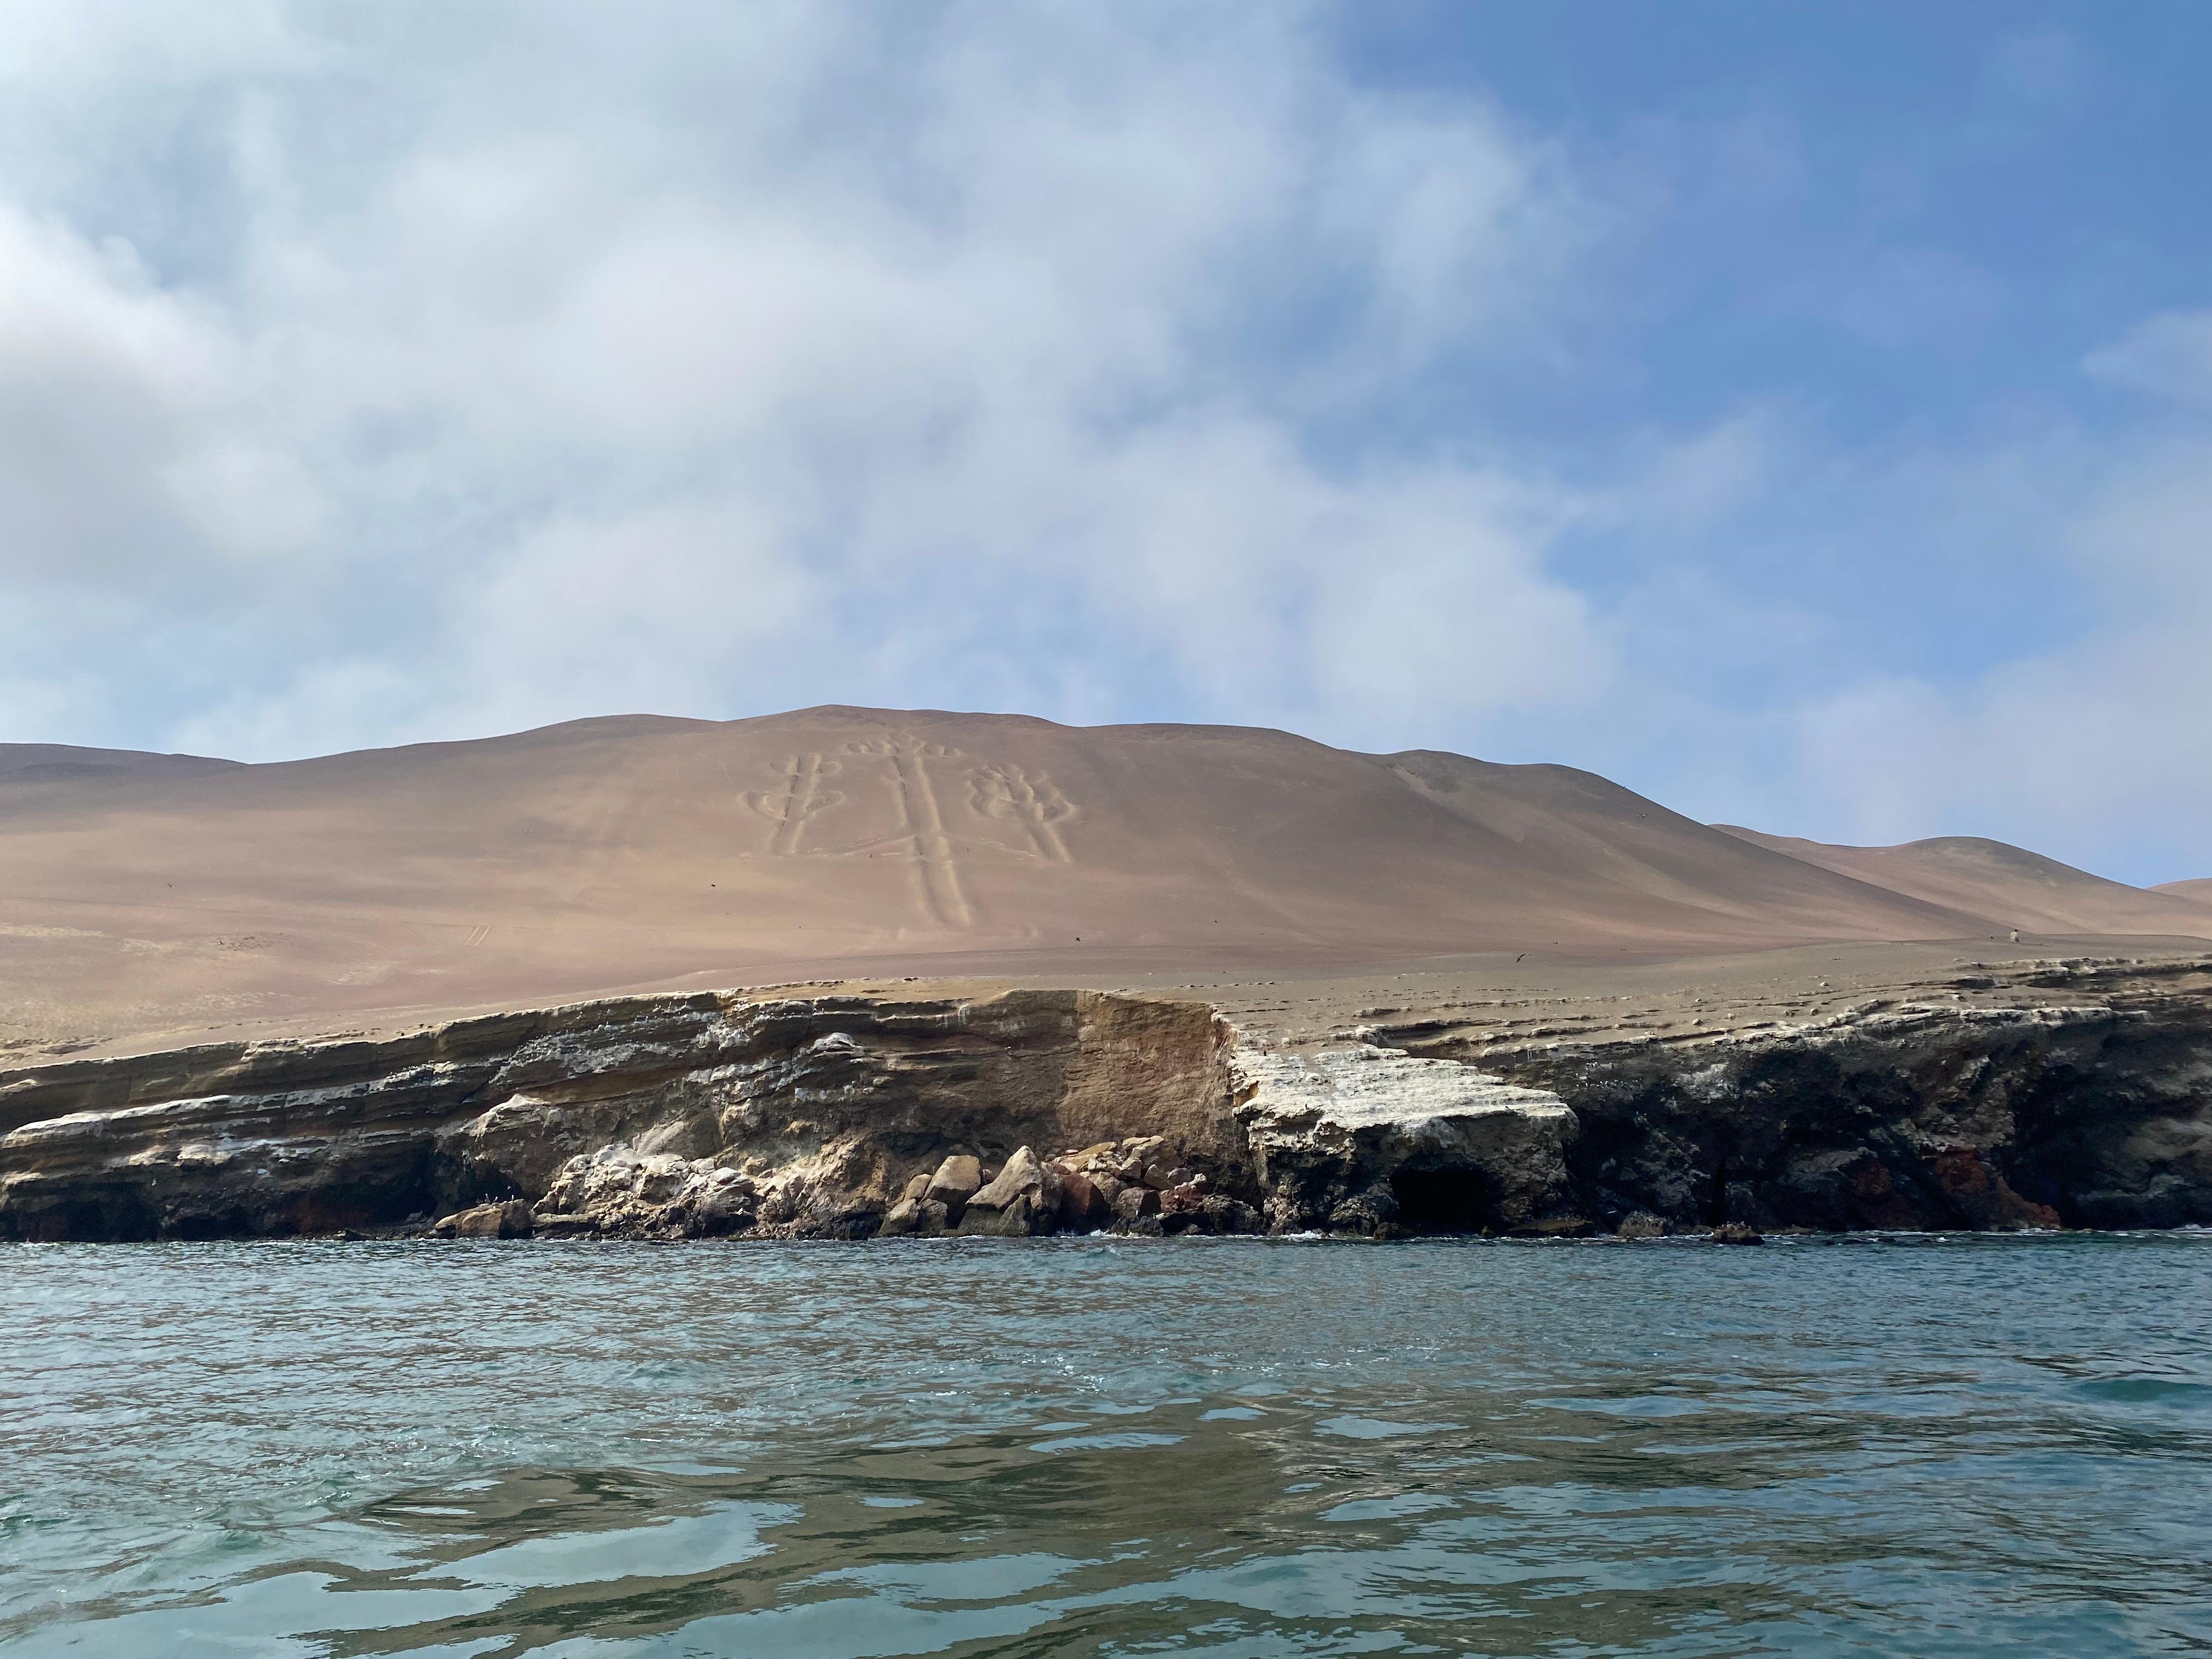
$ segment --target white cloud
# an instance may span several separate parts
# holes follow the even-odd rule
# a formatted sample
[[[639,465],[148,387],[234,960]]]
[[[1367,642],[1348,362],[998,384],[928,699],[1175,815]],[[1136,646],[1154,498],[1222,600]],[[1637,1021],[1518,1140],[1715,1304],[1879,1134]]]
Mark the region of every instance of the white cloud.
[[[2083,367],[2093,377],[2118,386],[2194,404],[2212,405],[2212,309],[2162,313],[2147,319],[2118,341],[2087,356]]]
[[[137,673],[179,711],[161,733],[125,685],[71,733],[137,721],[142,742],[164,733],[253,756],[655,706],[672,712],[752,713],[819,696],[1297,721],[1346,737],[1415,740],[1412,704],[1478,713],[1575,703],[1603,683],[1609,647],[1583,605],[1544,572],[1539,486],[1443,453],[1419,461],[1317,458],[1306,425],[1320,400],[1387,396],[1463,347],[1510,349],[1583,231],[1553,161],[1480,106],[1390,100],[1339,79],[1297,10],[951,8],[902,17],[805,6],[744,13],[668,4],[616,28],[588,8],[379,21],[269,7],[226,27],[125,7],[94,31],[17,38],[7,58],[20,108],[0,170],[19,276],[0,297],[0,416],[62,459],[9,478],[17,604],[57,585],[159,590],[158,605],[118,599],[75,637],[50,640],[54,659],[131,639]],[[183,236],[139,190],[166,148],[202,156],[193,180],[221,233]],[[107,159],[91,177],[52,164],[57,146]],[[186,69],[150,50],[185,40]]]
[[[2202,830],[2212,814],[2212,448],[2189,446],[2113,467],[2097,491],[2057,530],[2057,539],[2079,567],[2095,608],[2091,624],[2064,646],[2008,661],[1952,689],[1900,678],[1873,681],[1813,704],[1802,713],[1796,787],[1809,810],[1859,839],[1888,842],[1951,830],[2017,839],[2108,867],[2147,846],[2175,858],[2212,854]]]

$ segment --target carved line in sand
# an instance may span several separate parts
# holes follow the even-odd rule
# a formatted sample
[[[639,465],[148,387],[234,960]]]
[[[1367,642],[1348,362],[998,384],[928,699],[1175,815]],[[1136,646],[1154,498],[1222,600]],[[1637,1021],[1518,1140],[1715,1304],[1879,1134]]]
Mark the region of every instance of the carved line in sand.
[[[894,843],[909,839],[918,856],[915,867],[918,898],[939,925],[968,927],[974,918],[961,888],[951,839],[945,832],[941,811],[926,763],[929,757],[951,758],[957,752],[942,745],[921,744],[903,736],[878,743],[849,745],[861,753],[886,755],[892,762],[894,787],[900,807],[902,832],[891,839]]]
[[[840,771],[839,763],[816,752],[793,756],[785,762],[783,782],[779,789],[744,793],[744,799],[750,809],[777,823],[768,850],[775,855],[796,855],[807,821],[846,799],[841,792],[822,790],[820,781]]]
[[[1037,854],[1050,861],[1068,865],[1073,860],[1057,826],[1074,817],[1077,810],[1042,773],[1034,781],[1021,767],[1011,765],[983,765],[970,775],[970,802],[978,813],[989,818],[1014,821],[1024,826]]]
[[[1043,773],[1033,775],[1017,765],[980,763],[962,750],[902,733],[846,745],[845,757],[878,763],[896,811],[896,826],[890,834],[836,848],[805,845],[812,821],[848,799],[843,793],[823,787],[823,781],[842,771],[844,762],[817,753],[795,754],[782,763],[777,787],[744,793],[744,805],[775,824],[767,852],[775,856],[836,857],[903,854],[911,860],[915,896],[921,911],[940,927],[972,927],[974,914],[963,889],[959,867],[960,849],[1066,865],[1074,862],[1060,827],[1078,817],[1079,810]],[[1027,849],[949,830],[933,765],[965,769],[966,805],[979,819],[1017,825],[1027,838]]]

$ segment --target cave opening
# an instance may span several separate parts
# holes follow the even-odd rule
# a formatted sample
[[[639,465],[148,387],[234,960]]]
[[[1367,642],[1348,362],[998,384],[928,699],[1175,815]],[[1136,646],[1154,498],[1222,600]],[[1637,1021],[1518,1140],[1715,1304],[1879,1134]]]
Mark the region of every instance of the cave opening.
[[[1399,1208],[1398,1223],[1410,1231],[1420,1233],[1476,1233],[1498,1225],[1498,1203],[1494,1185],[1482,1171],[1469,1167],[1447,1167],[1401,1170],[1392,1176],[1390,1184]]]

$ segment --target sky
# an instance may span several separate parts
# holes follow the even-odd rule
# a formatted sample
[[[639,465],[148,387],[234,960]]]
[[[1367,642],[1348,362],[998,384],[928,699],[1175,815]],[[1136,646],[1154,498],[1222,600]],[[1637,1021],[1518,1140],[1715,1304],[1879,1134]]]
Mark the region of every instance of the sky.
[[[727,719],[824,702],[1017,711],[1075,723],[1177,720],[1276,726],[1370,752],[1419,747],[1589,767],[1699,817],[1848,842],[1990,834],[2142,884],[2212,873],[2212,6],[1599,1],[1177,3],[319,3],[15,0],[0,12],[0,738],[278,759],[638,711]]]

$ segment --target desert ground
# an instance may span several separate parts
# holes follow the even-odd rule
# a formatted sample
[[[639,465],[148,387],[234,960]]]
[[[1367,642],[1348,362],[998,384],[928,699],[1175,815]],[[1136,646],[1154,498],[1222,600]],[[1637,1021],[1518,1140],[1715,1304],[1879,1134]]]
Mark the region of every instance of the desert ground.
[[[826,708],[726,723],[636,716],[582,721],[511,736],[266,764],[43,745],[0,745],[0,1063],[154,1049],[222,1037],[397,1031],[466,1012],[647,990],[824,981],[1200,989],[1228,1011],[1317,1036],[1363,1024],[1362,1009],[1476,1004],[1579,1010],[1578,1020],[1721,1020],[1956,978],[1960,963],[2201,956],[2212,940],[2212,880],[2134,889],[1999,842],[1954,837],[1885,848],[1836,847],[1696,822],[1595,775],[1556,765],[1503,766],[1435,751],[1355,755],[1276,731],[1194,726],[1067,727],[1024,717]]]

